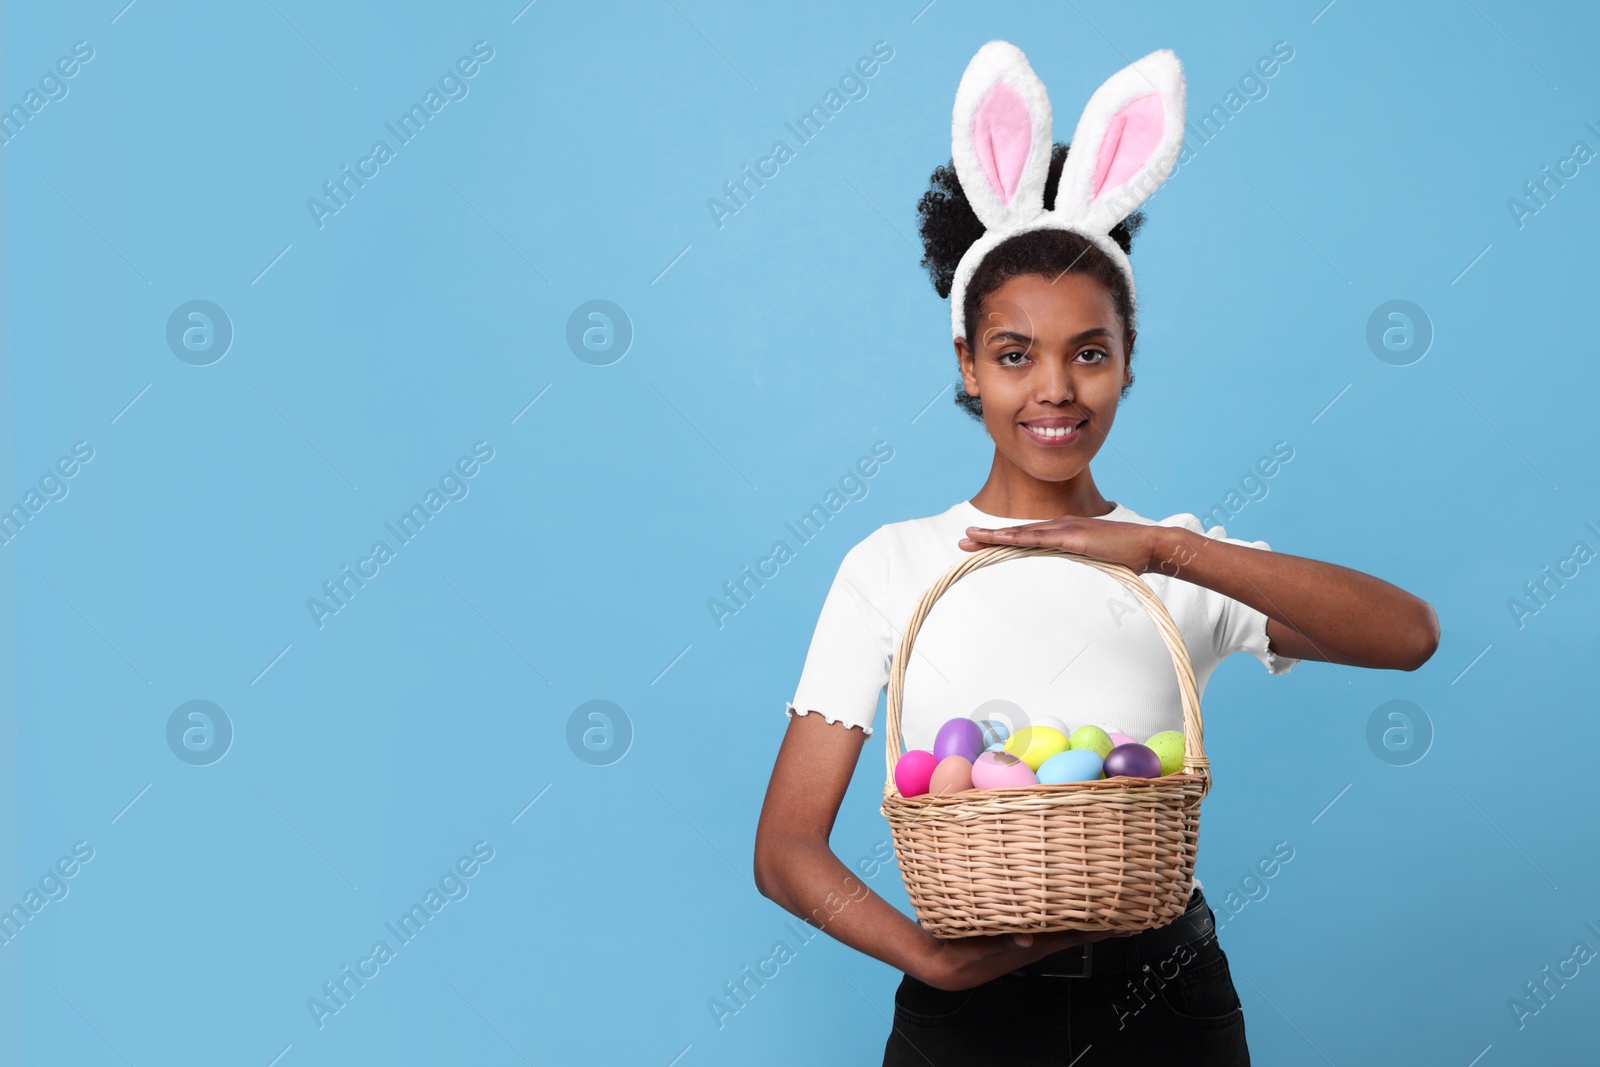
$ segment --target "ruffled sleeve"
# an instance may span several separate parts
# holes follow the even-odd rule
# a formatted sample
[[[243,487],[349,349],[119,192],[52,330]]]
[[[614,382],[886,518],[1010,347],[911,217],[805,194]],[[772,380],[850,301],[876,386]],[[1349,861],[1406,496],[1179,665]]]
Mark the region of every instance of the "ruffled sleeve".
[[[888,564],[881,527],[851,549],[843,559],[821,609],[794,697],[786,703],[786,715],[821,714],[826,721],[860,728],[870,738],[880,696],[888,681],[893,629],[888,617]]]
[[[1266,629],[1268,616],[1256,608],[1229,597],[1220,597],[1222,614],[1215,631],[1218,641],[1217,653],[1219,659],[1235,652],[1247,652],[1261,662],[1271,674],[1280,675],[1288,672],[1300,660],[1277,654],[1271,650]],[[1266,551],[1272,551],[1266,541],[1249,541],[1227,537],[1224,527],[1216,526],[1204,532],[1205,536],[1219,541]],[[1200,526],[1197,518],[1194,525]]]

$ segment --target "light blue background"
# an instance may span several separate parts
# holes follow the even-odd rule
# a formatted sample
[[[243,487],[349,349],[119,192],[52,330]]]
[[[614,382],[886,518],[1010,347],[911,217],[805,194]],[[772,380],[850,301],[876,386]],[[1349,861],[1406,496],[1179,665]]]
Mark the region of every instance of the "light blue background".
[[[1519,629],[1506,602],[1600,523],[1591,423],[1600,170],[1590,164],[1520,229],[1506,203],[1600,124],[1595,15],[1582,5],[1298,3],[1229,5],[821,3],[775,7],[660,0],[622,5],[211,3],[5,4],[4,99],[9,108],[79,39],[95,56],[5,149],[11,503],[79,439],[95,456],[1,554],[16,697],[0,727],[0,896],[7,907],[80,839],[96,855],[0,955],[0,1062],[98,1064],[878,1063],[898,972],[819,935],[720,1030],[707,1002],[792,932],[749,882],[755,820],[817,611],[844,551],[880,524],[941,511],[981,486],[991,450],[952,402],[948,312],[918,267],[914,203],[949,150],[949,103],[969,55],[996,36],[1025,49],[1055,99],[1061,141],[1094,87],[1134,56],[1171,46],[1186,65],[1191,113],[1215,105],[1278,40],[1295,56],[1156,196],[1134,251],[1143,303],[1135,386],[1096,474],[1106,494],[1149,516],[1208,509],[1279,439],[1296,454],[1228,532],[1391,578],[1436,605],[1445,635],[1434,661],[1411,676],[1308,664],[1272,679],[1246,656],[1214,675],[1204,713],[1216,785],[1206,803],[1198,871],[1215,903],[1281,840],[1296,856],[1223,930],[1258,1063],[1549,1063],[1591,1047],[1600,976],[1588,965],[1519,1030],[1507,1002],[1600,924],[1593,831],[1597,574],[1586,568]],[[305,1005],[480,839],[496,850],[469,888],[320,1030]],[[480,39],[495,58],[322,229],[305,204]],[[495,458],[321,630],[305,605],[480,439]],[[895,458],[721,630],[705,605],[881,439]],[[881,39],[895,52],[867,87],[719,230],[706,204]],[[867,744],[832,840],[848,864],[883,840],[881,732]],[[164,739],[172,709],[195,698],[220,704],[237,732],[227,757],[205,768],[179,762]],[[637,333],[626,358],[603,368],[578,360],[564,341],[569,314],[597,297],[623,306]],[[167,349],[167,317],[192,298],[220,304],[237,333],[225,359],[195,368]],[[1421,362],[1393,367],[1367,348],[1367,317],[1391,298],[1421,304],[1437,335]],[[568,749],[567,718],[593,698],[622,706],[636,734],[623,760],[596,768]],[[1368,748],[1367,720],[1393,698],[1424,708],[1437,736],[1421,762],[1395,768]],[[868,883],[905,909],[897,867]]]

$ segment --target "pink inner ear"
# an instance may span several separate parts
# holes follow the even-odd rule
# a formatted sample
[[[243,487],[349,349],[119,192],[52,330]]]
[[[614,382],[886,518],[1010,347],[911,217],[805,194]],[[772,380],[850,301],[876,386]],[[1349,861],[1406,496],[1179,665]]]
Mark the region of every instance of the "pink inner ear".
[[[988,93],[977,110],[974,121],[973,142],[978,158],[991,187],[1005,205],[1009,206],[1016,192],[1032,140],[1031,122],[1026,106],[1018,93],[1003,81],[997,83]]]
[[[1120,109],[1108,125],[1097,159],[1091,198],[1098,198],[1104,189],[1117,187],[1133,175],[1150,157],[1161,140],[1165,126],[1165,117],[1159,95],[1150,93],[1133,100]]]

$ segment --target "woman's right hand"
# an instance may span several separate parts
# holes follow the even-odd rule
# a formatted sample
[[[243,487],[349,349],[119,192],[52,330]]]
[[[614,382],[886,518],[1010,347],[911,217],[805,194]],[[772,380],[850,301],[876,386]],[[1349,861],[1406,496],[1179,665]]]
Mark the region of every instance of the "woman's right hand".
[[[947,991],[965,990],[983,984],[1060,950],[1108,938],[1130,936],[1130,931],[1063,931],[1038,934],[983,935],[945,940],[929,935],[931,946],[913,976],[927,985]]]

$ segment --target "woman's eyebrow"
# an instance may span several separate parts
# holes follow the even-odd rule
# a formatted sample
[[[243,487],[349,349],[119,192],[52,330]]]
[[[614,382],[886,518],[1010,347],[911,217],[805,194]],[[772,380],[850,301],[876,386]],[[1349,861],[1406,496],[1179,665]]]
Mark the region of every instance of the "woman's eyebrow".
[[[1022,333],[1012,330],[995,330],[987,332],[986,337],[990,343],[1014,341],[1030,346],[1034,343],[1034,339]],[[1105,327],[1094,327],[1080,333],[1069,339],[1069,345],[1075,345],[1091,338],[1100,336],[1109,337],[1114,336],[1111,330]]]
[[[1032,338],[1019,332],[1011,330],[995,330],[986,333],[986,337],[991,343],[995,342],[1014,341],[1030,346],[1034,343]]]

